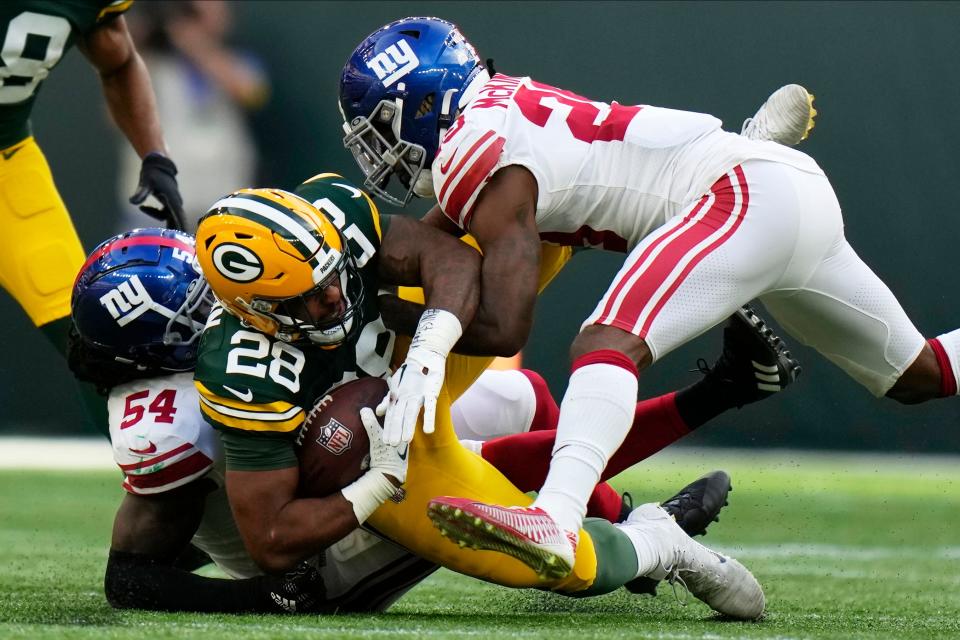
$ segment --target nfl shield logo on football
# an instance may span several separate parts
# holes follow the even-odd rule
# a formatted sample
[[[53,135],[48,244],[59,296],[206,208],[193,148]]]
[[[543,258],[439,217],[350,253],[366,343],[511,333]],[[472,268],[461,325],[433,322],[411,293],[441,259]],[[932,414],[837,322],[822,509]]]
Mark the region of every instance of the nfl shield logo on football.
[[[320,434],[316,442],[335,455],[340,455],[350,448],[353,436],[352,432],[346,427],[335,419],[331,418],[330,422],[321,428]]]

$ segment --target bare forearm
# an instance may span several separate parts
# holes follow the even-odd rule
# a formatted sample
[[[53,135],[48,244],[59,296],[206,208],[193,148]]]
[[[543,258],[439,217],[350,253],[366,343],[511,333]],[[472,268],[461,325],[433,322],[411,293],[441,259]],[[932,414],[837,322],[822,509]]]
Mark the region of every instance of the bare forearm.
[[[425,308],[423,304],[408,301],[391,294],[381,294],[378,298],[378,305],[380,313],[386,327],[401,335],[413,336],[420,318]]]
[[[472,319],[479,302],[479,291],[480,255],[476,250],[445,233],[411,219],[394,216],[384,216],[388,226],[381,246],[380,277],[385,285],[423,286],[426,308],[445,310],[456,316],[462,326],[466,326]]]
[[[479,289],[477,285],[480,269],[480,255],[464,245],[464,250],[453,255],[443,252],[432,252],[422,259],[421,267],[426,308],[447,310],[457,316],[463,327],[472,321],[479,305]]]
[[[262,529],[265,534],[262,540],[256,540],[250,551],[256,562],[267,572],[276,573],[287,571],[302,560],[317,554],[344,537],[359,526],[352,506],[341,493],[321,498],[294,499],[282,507]]]
[[[134,53],[123,65],[109,72],[100,74],[104,94],[111,115],[115,123],[141,158],[151,152],[160,152],[167,156],[167,150],[164,143],[151,82],[145,64],[138,54]]]
[[[472,322],[466,328],[454,351],[462,354],[511,356],[521,349],[527,341],[532,325],[539,270],[540,248],[538,239],[534,236],[518,234],[508,234],[487,245],[482,264],[479,305]]]

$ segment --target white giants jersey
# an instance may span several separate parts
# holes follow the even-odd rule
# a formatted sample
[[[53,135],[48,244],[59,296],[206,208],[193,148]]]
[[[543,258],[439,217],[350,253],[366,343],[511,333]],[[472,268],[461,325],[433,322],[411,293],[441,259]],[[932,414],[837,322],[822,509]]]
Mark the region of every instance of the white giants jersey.
[[[193,373],[189,372],[133,381],[112,388],[108,400],[110,437],[116,462],[124,474],[123,488],[130,493],[142,495],[161,493],[184,485],[216,469],[212,475],[219,485],[222,481],[222,446],[217,434],[206,422],[200,413],[198,393],[193,383]]]
[[[815,162],[805,154],[772,142],[752,141],[721,129],[721,121],[710,115],[641,105],[633,106],[598,102],[530,80],[497,74],[480,89],[442,139],[432,170],[436,196],[446,216],[468,231],[473,208],[483,187],[500,167],[519,164],[531,171],[538,183],[536,222],[542,239],[556,244],[599,247],[626,252],[650,232],[708,191],[725,173],[748,158],[785,163],[805,171],[823,174]]]

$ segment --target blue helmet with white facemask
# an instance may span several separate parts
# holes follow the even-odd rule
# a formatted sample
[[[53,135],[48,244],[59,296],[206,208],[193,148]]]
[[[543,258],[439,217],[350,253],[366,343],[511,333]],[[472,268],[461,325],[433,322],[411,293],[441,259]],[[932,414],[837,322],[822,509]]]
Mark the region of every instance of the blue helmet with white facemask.
[[[344,145],[350,150],[365,176],[364,188],[393,205],[403,206],[414,196],[431,197],[433,192],[430,169],[443,134],[452,123],[458,111],[490,77],[474,48],[452,23],[437,18],[411,17],[388,24],[367,37],[353,52],[343,69],[339,85],[339,104],[344,121]],[[391,184],[394,176],[400,185]]]

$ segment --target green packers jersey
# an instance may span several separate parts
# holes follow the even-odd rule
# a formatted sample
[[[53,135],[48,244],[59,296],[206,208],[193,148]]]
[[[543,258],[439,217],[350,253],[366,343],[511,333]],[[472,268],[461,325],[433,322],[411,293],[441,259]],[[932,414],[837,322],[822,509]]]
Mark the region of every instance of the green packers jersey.
[[[342,232],[360,276],[365,293],[359,320],[361,326],[347,342],[335,348],[325,348],[310,344],[289,344],[255,330],[217,306],[211,314],[200,341],[195,379],[204,416],[214,427],[222,431],[229,469],[256,470],[288,467],[296,463],[293,446],[300,427],[314,402],[333,387],[359,377],[385,376],[388,372],[395,339],[393,332],[386,329],[377,309],[378,276],[377,269],[381,234],[379,213],[370,199],[350,182],[335,174],[321,174],[299,186],[295,193],[311,202],[334,222]]]
[[[0,35],[3,39],[0,72],[0,149],[4,149],[30,136],[29,118],[39,86],[76,40],[103,22],[127,10],[134,0],[8,0],[0,3]]]

